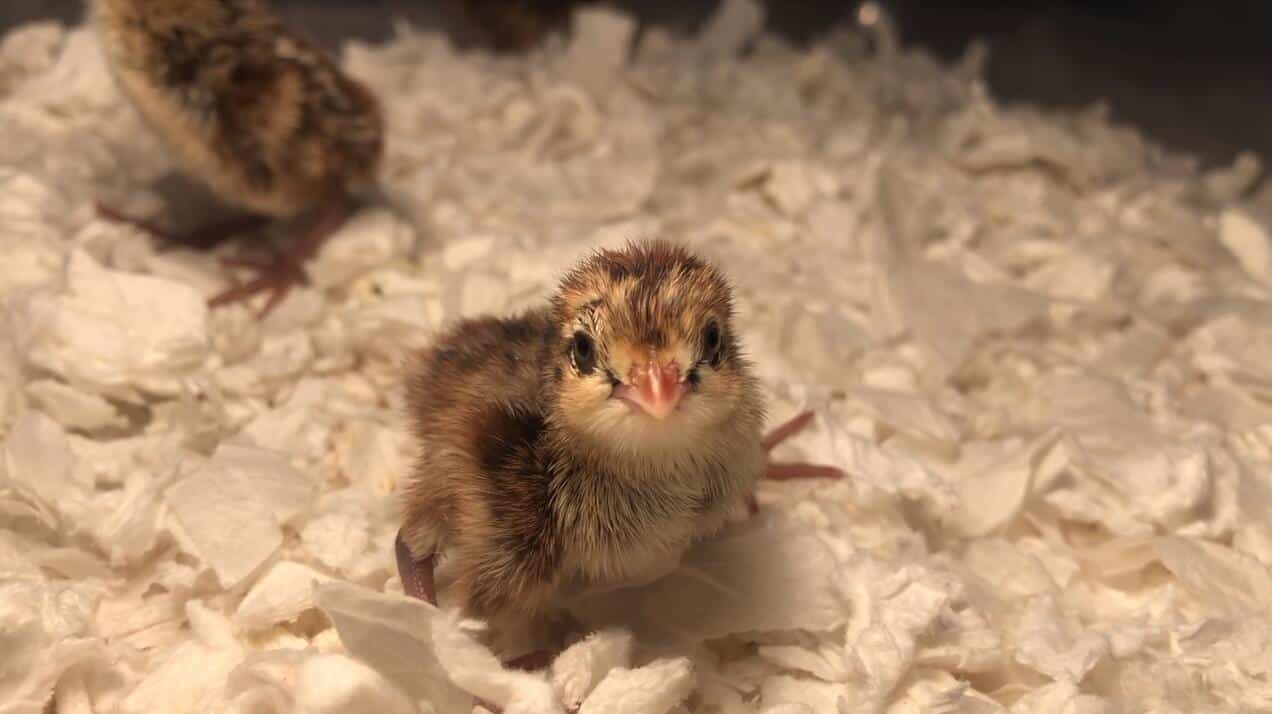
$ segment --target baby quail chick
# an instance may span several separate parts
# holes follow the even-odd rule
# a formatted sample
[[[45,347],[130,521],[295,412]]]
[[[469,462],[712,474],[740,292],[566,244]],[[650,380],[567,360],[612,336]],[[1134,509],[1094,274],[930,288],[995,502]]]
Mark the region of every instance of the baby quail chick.
[[[256,270],[257,278],[211,299],[213,305],[233,302],[261,292],[271,292],[264,311],[271,309],[293,284],[304,280],[303,264],[353,211],[351,192],[372,183],[382,154],[384,126],[380,104],[367,88],[348,77],[320,50],[287,30],[262,0],[92,0],[94,21],[115,79],[146,121],[171,149],[184,170],[207,185],[220,199],[248,212],[246,216],[178,237],[103,207],[109,217],[132,223],[167,239],[203,247],[271,219],[302,219],[301,230],[288,250],[270,260],[239,260],[226,262]]]
[[[486,318],[461,322],[420,355],[408,385],[408,406],[422,454],[405,488],[405,518],[397,543],[398,565],[407,593],[434,602],[433,555],[443,549],[456,560],[455,592],[466,613],[493,623],[543,615],[557,597],[637,582],[667,569],[693,541],[718,531],[767,470],[774,477],[840,476],[838,469],[804,464],[767,464],[766,451],[809,421],[809,413],[763,438],[763,400],[735,328],[730,286],[716,268],[681,247],[654,241],[592,254],[565,276],[549,305],[509,319]]]
[[[546,35],[567,25],[574,6],[581,4],[581,0],[462,0],[462,9],[466,18],[486,35],[492,47],[498,51],[525,51],[537,45]]]

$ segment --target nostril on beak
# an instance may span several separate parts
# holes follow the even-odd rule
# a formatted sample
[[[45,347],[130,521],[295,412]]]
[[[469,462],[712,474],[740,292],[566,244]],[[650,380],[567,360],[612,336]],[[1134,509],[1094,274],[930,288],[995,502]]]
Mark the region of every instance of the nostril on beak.
[[[660,366],[653,360],[649,360],[646,364],[632,368],[629,378],[631,389],[628,399],[654,418],[663,419],[676,409],[685,390],[680,378],[681,372],[679,366],[674,360]]]

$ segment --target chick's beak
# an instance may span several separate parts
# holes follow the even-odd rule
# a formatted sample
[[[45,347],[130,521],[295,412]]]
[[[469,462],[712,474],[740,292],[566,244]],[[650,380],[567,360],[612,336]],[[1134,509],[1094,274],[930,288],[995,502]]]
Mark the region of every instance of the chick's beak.
[[[681,381],[680,368],[674,361],[659,366],[653,359],[644,364],[633,366],[627,383],[617,386],[613,396],[623,399],[638,407],[650,416],[659,420],[664,419],[675,410],[690,386],[685,382]]]

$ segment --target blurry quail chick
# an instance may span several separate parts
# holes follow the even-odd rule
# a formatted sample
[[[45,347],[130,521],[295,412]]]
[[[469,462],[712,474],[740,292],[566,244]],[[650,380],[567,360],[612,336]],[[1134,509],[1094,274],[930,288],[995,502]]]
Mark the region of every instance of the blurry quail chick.
[[[212,298],[211,305],[221,305],[263,292],[271,293],[264,310],[270,310],[292,285],[305,279],[303,264],[353,211],[352,192],[372,185],[382,153],[384,127],[380,104],[368,89],[341,72],[331,59],[305,40],[289,32],[262,0],[92,0],[94,21],[115,79],[146,121],[174,153],[181,167],[224,201],[246,211],[249,215],[206,227],[185,236],[173,236],[156,227],[102,207],[107,216],[135,224],[168,240],[204,247],[273,219],[298,219],[299,232],[287,250],[271,259],[226,261],[259,273],[255,279]]]
[[[404,524],[398,536],[397,558],[406,593],[434,602],[433,555],[444,551],[457,562],[453,592],[467,614],[499,625],[544,615],[558,597],[642,582],[668,569],[693,541],[718,531],[763,475],[781,478],[843,475],[837,469],[806,464],[767,464],[766,451],[807,423],[812,414],[803,415],[764,439],[762,398],[734,325],[730,286],[718,270],[681,247],[656,241],[593,254],[565,276],[549,305],[514,318],[462,321],[419,356],[408,385],[408,406],[422,454],[404,490]]]
[[[525,51],[537,45],[545,36],[568,25],[570,14],[575,6],[582,4],[583,0],[461,0],[461,8],[466,19],[484,34],[492,47],[498,51]]]

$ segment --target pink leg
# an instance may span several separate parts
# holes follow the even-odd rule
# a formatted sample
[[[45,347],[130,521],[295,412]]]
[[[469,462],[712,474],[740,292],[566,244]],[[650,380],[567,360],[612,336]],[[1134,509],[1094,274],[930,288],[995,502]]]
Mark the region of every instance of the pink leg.
[[[308,228],[296,238],[287,250],[264,260],[255,260],[242,258],[224,260],[227,265],[242,267],[255,271],[259,275],[248,282],[229,289],[209,299],[209,306],[216,307],[246,299],[258,293],[269,292],[269,298],[257,317],[263,318],[280,302],[294,285],[308,282],[303,264],[317,253],[323,242],[344,223],[352,212],[352,204],[347,197],[341,196],[321,208]]]
[[[404,591],[408,596],[424,600],[433,605],[437,604],[434,581],[434,558],[432,554],[423,558],[416,558],[407,547],[400,531],[395,542],[395,554],[400,577],[403,584]]]
[[[761,442],[765,451],[770,451],[777,446],[805,428],[811,423],[814,417],[814,412],[809,410],[801,413],[775,428],[763,437]]]
[[[153,236],[161,242],[161,251],[178,246],[184,246],[199,249],[208,249],[228,239],[246,232],[259,228],[268,221],[264,216],[248,215],[237,216],[203,226],[183,234],[174,233],[148,220],[130,216],[102,203],[97,203],[97,211],[102,217],[112,221],[133,226]]]
[[[777,480],[787,480],[809,478],[843,478],[844,472],[836,467],[803,463],[777,463],[769,462],[766,473],[766,478]],[[765,450],[770,452],[777,446],[808,426],[814,418],[814,412],[806,410],[772,430],[761,440]]]

